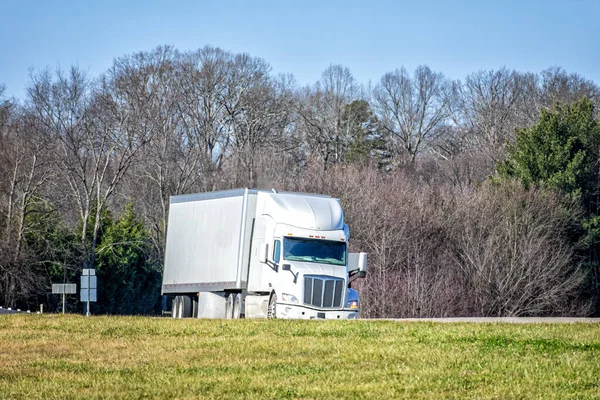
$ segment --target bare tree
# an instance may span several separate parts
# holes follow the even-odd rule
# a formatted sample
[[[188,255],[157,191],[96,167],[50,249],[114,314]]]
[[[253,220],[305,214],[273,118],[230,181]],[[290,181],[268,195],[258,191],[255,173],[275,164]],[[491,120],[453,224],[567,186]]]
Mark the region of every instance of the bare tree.
[[[152,230],[153,243],[159,257],[163,249],[168,207],[169,196],[190,190],[199,179],[197,168],[199,161],[196,142],[188,136],[183,124],[183,117],[180,109],[182,100],[178,85],[181,81],[180,54],[171,47],[159,47],[150,52],[142,52],[120,58],[115,61],[110,71],[111,77],[118,93],[122,108],[131,110],[129,118],[130,123],[149,140],[140,148],[137,160],[131,170],[122,194],[130,198],[136,198],[137,208],[142,210]]]
[[[567,240],[566,235],[570,222],[569,213],[565,213],[559,197],[548,192],[524,189],[518,182],[510,182],[501,186],[485,185],[481,190],[469,195],[458,209],[454,217],[457,263],[468,280],[477,314],[485,316],[534,316],[557,315],[588,315],[591,304],[577,301],[585,277],[576,264],[572,245]]]
[[[362,303],[361,308],[363,317],[491,316],[587,315],[590,310],[589,303],[581,293],[585,277],[578,268],[573,246],[567,239],[570,214],[560,205],[560,198],[552,193],[535,190],[527,191],[517,183],[499,184],[483,184],[481,188],[438,185],[423,186],[420,179],[403,170],[387,175],[370,167],[338,166],[325,171],[315,168],[289,189],[330,194],[340,198],[344,208],[346,220],[351,226],[350,248],[369,252],[369,267],[366,279],[359,281]]]
[[[374,88],[373,96],[375,108],[382,127],[388,134],[392,141],[391,145],[396,154],[407,156],[411,162],[414,162],[417,156],[429,143],[444,125],[450,113],[449,103],[451,99],[449,95],[449,83],[441,73],[435,73],[426,66],[418,66],[412,79],[404,67],[385,74]]]
[[[133,116],[135,109],[125,106],[123,95],[109,78],[104,75],[94,86],[78,68],[72,68],[67,75],[59,69],[54,76],[48,71],[32,76],[32,82],[28,90],[30,102],[38,118],[38,122],[54,143],[54,153],[55,167],[69,186],[73,202],[77,206],[82,225],[81,242],[84,267],[93,267],[96,247],[101,221],[101,213],[126,173],[138,151],[148,140],[147,131],[137,129]],[[88,233],[89,217],[93,217],[93,225]]]
[[[361,316],[366,317],[411,317],[467,315],[468,295],[459,273],[451,261],[452,250],[446,236],[449,231],[447,209],[450,205],[450,194],[444,199],[437,188],[422,188],[402,171],[391,174],[384,173],[372,167],[362,167],[344,165],[330,168],[327,172],[316,168],[304,176],[304,180],[291,189],[311,192],[326,193],[340,198],[344,209],[346,221],[351,227],[349,246],[351,250],[367,251],[369,255],[367,278],[356,283],[361,291]]]
[[[188,148],[188,152],[180,168],[184,176],[188,176],[188,171],[195,174],[200,180],[200,190],[214,190],[216,186],[216,176],[221,169],[229,145],[230,133],[229,116],[234,113],[240,95],[229,86],[233,55],[218,48],[207,46],[195,52],[184,56],[181,66],[180,81],[177,87],[179,94],[179,110],[182,116],[183,131]],[[182,184],[189,182],[187,177]]]
[[[48,166],[51,162],[50,153],[51,148],[48,139],[37,131],[34,120],[29,114],[25,114],[13,125],[12,137],[6,137],[3,150],[9,152],[4,160],[9,164],[12,171],[8,176],[9,188],[7,202],[6,229],[6,239],[7,245],[13,245],[15,249],[15,257],[20,257],[23,244],[25,229],[25,219],[33,202],[37,201],[42,194],[40,190],[45,183],[54,176],[54,171]]]
[[[576,73],[568,73],[562,68],[554,66],[547,69],[541,72],[540,93],[541,106],[550,107],[558,103],[572,103],[583,98],[588,98],[597,105],[600,104],[600,88],[592,81]]]
[[[343,113],[346,105],[352,102],[358,94],[358,86],[348,68],[341,65],[331,65],[323,73],[320,81],[313,86],[304,88],[301,94],[301,98],[298,104],[298,113],[301,124],[301,129],[309,148],[312,157],[320,162],[325,168],[332,163],[341,162],[344,158],[344,141],[342,125]]]
[[[475,146],[481,151],[486,151],[497,159],[502,156],[504,145],[513,140],[516,129],[527,126],[536,121],[542,108],[551,106],[557,102],[572,102],[584,97],[598,100],[600,91],[594,83],[576,74],[568,74],[561,68],[554,67],[543,71],[540,76],[532,73],[521,73],[503,68],[498,70],[482,71],[468,75],[463,84],[457,81],[454,85],[454,93],[458,100],[452,114],[455,128],[468,134],[469,146]]]
[[[11,107],[11,101],[4,99],[4,95],[5,87],[3,84],[0,84],[0,134],[6,127]]]
[[[297,141],[290,134],[290,128],[292,121],[292,109],[294,99],[289,79],[282,77],[275,79],[269,77],[265,74],[260,74],[247,90],[243,94],[239,112],[231,117],[233,133],[231,143],[231,150],[235,165],[235,186],[245,185],[256,186],[262,174],[257,165],[262,154],[268,154],[272,157],[282,157],[289,151],[297,146]]]
[[[449,123],[441,127],[431,147],[434,157],[425,159],[425,165],[429,168],[428,175],[446,181],[463,188],[479,182],[491,175],[495,175],[495,163],[504,156],[504,145],[512,140],[516,128],[526,126],[532,122],[539,110],[534,110],[533,106],[538,100],[537,77],[532,74],[521,74],[504,68],[497,71],[482,71],[469,75],[464,82],[454,81],[448,93]]]
[[[521,85],[521,76],[516,72],[503,68],[496,71],[482,71],[469,75],[463,84],[458,83],[457,88],[459,95],[460,103],[456,125],[469,132],[472,145],[480,149],[488,149],[492,152],[496,149],[502,149],[505,144],[514,137],[515,128],[523,125],[524,121],[519,121],[520,108],[523,104],[524,96],[524,91]]]
[[[17,299],[25,299],[33,293],[41,280],[35,267],[28,265],[29,257],[25,250],[25,236],[28,225],[26,219],[34,210],[36,202],[42,202],[43,187],[52,175],[52,171],[48,166],[50,161],[48,141],[38,130],[34,120],[29,112],[21,106],[6,102],[3,107],[0,125],[0,161],[3,171],[0,180],[0,207],[3,215],[4,229],[0,245],[2,256],[0,260],[1,292],[5,304],[12,306]]]

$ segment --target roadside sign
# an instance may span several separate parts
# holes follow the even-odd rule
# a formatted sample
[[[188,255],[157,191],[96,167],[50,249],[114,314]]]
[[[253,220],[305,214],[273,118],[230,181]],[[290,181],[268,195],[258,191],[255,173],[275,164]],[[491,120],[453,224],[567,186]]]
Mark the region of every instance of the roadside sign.
[[[94,274],[89,276],[82,276],[81,279],[81,288],[84,289],[97,289],[97,278]]]
[[[89,306],[89,302],[97,302],[97,278],[95,273],[95,269],[83,269],[82,272],[80,289],[80,302],[87,302],[87,310],[86,315],[89,316],[90,315]]]
[[[85,275],[81,277],[81,282],[80,289],[81,287],[80,296],[80,301],[85,302],[89,301],[93,302],[97,301],[97,277],[94,275]]]
[[[75,294],[76,292],[76,284],[52,284],[52,293],[55,294]]]
[[[62,294],[62,312],[64,315],[65,311],[66,294],[75,294],[76,292],[76,284],[52,284],[52,293],[55,294]]]
[[[82,288],[81,291],[81,301],[86,303],[89,299],[90,302],[96,302],[97,300],[97,291],[96,289],[92,289]]]

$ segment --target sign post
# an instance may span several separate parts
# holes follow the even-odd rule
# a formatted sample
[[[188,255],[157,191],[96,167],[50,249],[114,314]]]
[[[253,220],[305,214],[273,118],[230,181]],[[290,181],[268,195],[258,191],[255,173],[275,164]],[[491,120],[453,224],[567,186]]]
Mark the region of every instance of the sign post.
[[[83,269],[81,278],[80,293],[80,302],[87,302],[86,312],[86,316],[90,316],[90,302],[97,302],[97,278],[95,274],[95,269]]]
[[[52,293],[55,294],[62,294],[62,313],[64,314],[65,312],[66,294],[75,294],[76,292],[76,284],[52,284]]]

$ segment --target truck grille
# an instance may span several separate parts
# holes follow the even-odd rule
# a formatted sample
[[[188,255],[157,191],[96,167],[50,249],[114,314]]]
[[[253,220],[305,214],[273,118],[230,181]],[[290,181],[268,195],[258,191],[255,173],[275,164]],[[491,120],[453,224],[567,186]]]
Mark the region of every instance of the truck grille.
[[[323,277],[305,276],[304,279],[304,304],[320,308],[338,308],[341,306],[344,283],[344,279]]]

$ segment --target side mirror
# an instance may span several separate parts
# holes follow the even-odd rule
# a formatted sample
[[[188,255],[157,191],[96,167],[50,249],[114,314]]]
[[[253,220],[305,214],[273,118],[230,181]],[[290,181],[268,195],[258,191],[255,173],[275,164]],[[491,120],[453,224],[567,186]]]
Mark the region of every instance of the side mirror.
[[[366,275],[367,265],[367,253],[361,252],[360,254],[359,252],[358,268],[359,272],[365,273]]]
[[[262,263],[267,263],[269,250],[269,246],[268,243],[264,243],[262,244],[261,244],[259,256],[259,261]]]
[[[290,271],[294,277],[293,281],[295,285],[297,283],[298,273],[294,273],[291,269],[291,265],[289,264],[283,264],[282,266],[282,270],[285,271]]]
[[[363,278],[366,276],[367,262],[367,253],[360,252],[362,253],[348,253],[348,266],[349,282],[351,282],[358,278]]]

